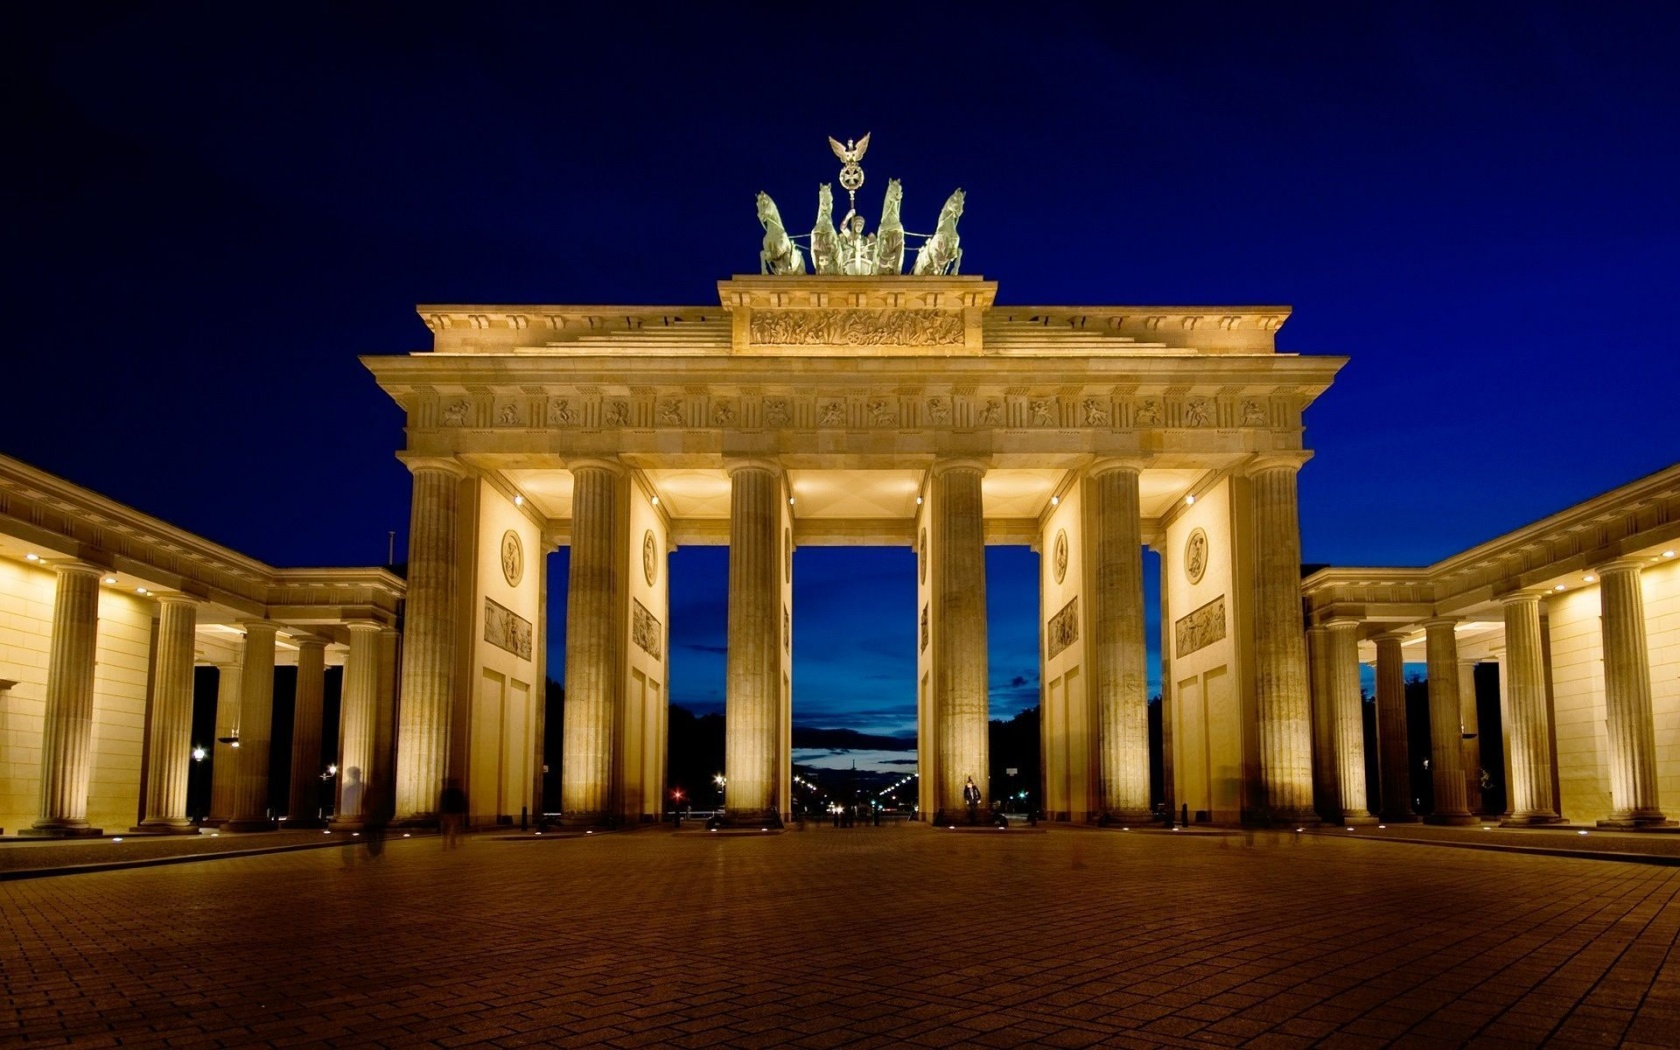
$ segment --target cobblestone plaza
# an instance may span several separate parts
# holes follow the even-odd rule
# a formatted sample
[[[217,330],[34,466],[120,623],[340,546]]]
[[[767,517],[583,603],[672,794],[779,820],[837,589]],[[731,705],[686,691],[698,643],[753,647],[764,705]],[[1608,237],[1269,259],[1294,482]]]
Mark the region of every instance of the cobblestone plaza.
[[[915,826],[717,836],[665,830],[560,838],[475,836],[451,853],[434,837],[395,840],[377,861],[358,849],[330,848],[0,883],[6,923],[0,961],[0,1044],[100,1046],[950,1046],[1669,1045],[1680,1010],[1680,969],[1673,961],[1680,867],[1370,841],[1378,831],[1182,833],[1072,830],[950,833]],[[1563,832],[1493,832],[1537,842],[1566,842]],[[1467,840],[1477,828],[1431,832]]]

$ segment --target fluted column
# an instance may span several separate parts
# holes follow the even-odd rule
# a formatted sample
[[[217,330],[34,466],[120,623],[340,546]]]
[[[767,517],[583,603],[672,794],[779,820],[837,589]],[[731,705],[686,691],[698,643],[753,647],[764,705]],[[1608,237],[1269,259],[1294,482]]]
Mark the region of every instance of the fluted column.
[[[988,671],[985,558],[981,484],[985,465],[974,460],[951,460],[936,464],[933,470],[933,518],[938,540],[933,546],[936,585],[934,615],[939,625],[932,662],[937,692],[938,789],[935,808],[949,815],[965,811],[963,788],[970,775],[989,802]]]
[[[1425,819],[1432,824],[1467,824],[1476,822],[1466,807],[1464,774],[1462,764],[1462,733],[1459,715],[1458,655],[1455,632],[1456,619],[1437,618],[1425,622],[1427,673],[1431,742],[1431,769],[1434,801],[1433,812]]]
[[[386,626],[380,630],[378,648],[379,664],[375,711],[374,736],[374,753],[368,778],[389,799],[394,799],[394,759],[397,673],[399,649],[399,633],[395,628]]]
[[[310,827],[319,825],[319,800],[326,640],[317,636],[299,635],[295,637],[298,648],[287,827]]]
[[[233,831],[270,830],[273,826],[268,813],[270,749],[272,728],[273,676],[276,634],[280,625],[267,621],[243,621],[245,645],[241,684],[239,748],[236,753],[233,813],[226,826]]]
[[[1609,819],[1598,822],[1603,826],[1634,827],[1669,824],[1660,808],[1657,789],[1655,737],[1652,710],[1652,691],[1639,562],[1630,559],[1613,562],[1600,569],[1601,626],[1603,642],[1608,759],[1613,810]]]
[[[1141,525],[1138,465],[1104,460],[1092,468],[1089,490],[1094,507],[1085,519],[1096,533],[1085,549],[1095,552],[1091,568],[1093,637],[1090,649],[1098,707],[1102,802],[1107,817],[1132,824],[1150,819],[1150,768]]]
[[[1459,716],[1463,737],[1461,744],[1461,762],[1464,775],[1466,808],[1473,814],[1481,814],[1483,806],[1481,783],[1482,764],[1475,678],[1476,661],[1461,659],[1458,664]]]
[[[1412,801],[1402,639],[1402,634],[1388,633],[1376,637],[1377,659],[1376,685],[1378,714],[1381,797],[1379,814],[1386,823],[1413,822],[1417,820]]]
[[[339,772],[334,815],[330,827],[335,830],[356,830],[364,826],[369,814],[384,803],[382,796],[384,786],[375,779],[375,724],[379,670],[379,652],[380,624],[369,621],[354,621],[347,624],[350,634],[350,645],[343,671],[338,762]]]
[[[625,632],[621,572],[622,533],[626,527],[623,503],[624,470],[619,464],[603,461],[573,463],[573,508],[568,590],[561,802],[566,821],[581,824],[607,822],[614,809],[612,776],[616,720],[622,697],[621,640]]]
[[[197,600],[182,594],[167,593],[158,595],[160,610],[148,748],[145,815],[136,831],[172,834],[195,834],[199,831],[187,815],[187,787],[190,766]]]
[[[93,686],[97,634],[100,570],[95,566],[71,563],[55,565],[56,582],[41,758],[40,817],[24,834],[42,836],[96,836],[101,831],[88,825],[87,814],[94,691]]]
[[[1339,789],[1339,769],[1336,750],[1335,686],[1329,630],[1324,625],[1309,627],[1306,632],[1307,654],[1310,675],[1312,710],[1313,797],[1315,809],[1324,820],[1336,823],[1341,821],[1341,793]]]
[[[434,821],[446,766],[455,689],[458,600],[458,527],[460,482],[467,472],[452,459],[410,459],[413,487],[408,551],[402,694],[398,739],[396,815],[422,824]]]
[[[1506,645],[1505,705],[1511,779],[1508,806],[1511,812],[1501,823],[1519,826],[1562,822],[1553,789],[1553,755],[1539,612],[1540,596],[1520,592],[1503,598]]]
[[[1261,770],[1265,799],[1263,816],[1273,821],[1308,822],[1317,820],[1312,808],[1311,713],[1300,595],[1301,568],[1296,479],[1304,454],[1259,457],[1249,469],[1252,498],[1256,691]]]
[[[1367,796],[1363,706],[1358,655],[1359,621],[1348,619],[1331,620],[1327,626],[1329,657],[1328,675],[1332,693],[1332,712],[1338,769],[1338,785],[1342,823],[1347,824],[1365,824],[1374,822]]]
[[[780,683],[781,579],[780,532],[782,489],[779,465],[768,461],[744,460],[730,463],[731,496],[726,693],[725,807],[732,823],[765,820],[778,812],[776,772],[780,747]]]
[[[211,772],[212,780],[210,812],[203,823],[213,826],[225,824],[233,816],[239,750],[228,738],[237,739],[243,671],[243,640],[240,640],[240,654],[231,662],[217,665],[218,681],[215,727],[216,740],[211,745]]]

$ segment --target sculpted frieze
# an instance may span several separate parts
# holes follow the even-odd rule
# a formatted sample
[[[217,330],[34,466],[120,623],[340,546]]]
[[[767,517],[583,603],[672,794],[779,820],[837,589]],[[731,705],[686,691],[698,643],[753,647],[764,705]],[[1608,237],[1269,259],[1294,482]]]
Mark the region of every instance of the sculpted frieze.
[[[561,398],[550,399],[547,412],[548,424],[553,425],[568,426],[577,423],[577,414],[569,399]]]
[[[526,660],[532,659],[532,623],[489,598],[485,598],[484,615],[484,641]]]
[[[1225,596],[1221,595],[1175,622],[1175,657],[1183,657],[1224,639],[1227,632],[1225,606]]]
[[[1053,658],[1078,641],[1079,635],[1078,612],[1078,597],[1076,596],[1052,617],[1047,626],[1047,658]]]
[[[754,311],[749,324],[749,342],[758,345],[911,346],[962,345],[966,339],[961,313],[936,310],[877,310],[841,309],[837,310],[792,310]]]
[[[639,600],[632,598],[633,607],[632,628],[632,637],[635,644],[656,659],[662,658],[662,643],[663,625]]]

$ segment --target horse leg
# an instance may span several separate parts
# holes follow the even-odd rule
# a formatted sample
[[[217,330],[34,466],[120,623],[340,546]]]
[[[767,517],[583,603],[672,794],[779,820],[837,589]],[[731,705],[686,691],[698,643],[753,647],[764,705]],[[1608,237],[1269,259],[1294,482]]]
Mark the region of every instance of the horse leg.
[[[960,273],[960,264],[962,253],[960,246],[954,250],[950,274],[954,276]]]

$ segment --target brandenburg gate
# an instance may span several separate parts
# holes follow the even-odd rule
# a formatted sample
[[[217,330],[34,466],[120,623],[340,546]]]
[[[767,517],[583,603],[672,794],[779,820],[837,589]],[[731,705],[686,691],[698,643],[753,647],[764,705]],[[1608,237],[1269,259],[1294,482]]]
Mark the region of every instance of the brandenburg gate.
[[[719,281],[717,304],[696,306],[427,305],[418,309],[433,336],[430,351],[363,360],[404,411],[413,496],[396,767],[397,818],[431,819],[446,781],[466,788],[476,822],[540,803],[547,589],[568,587],[561,804],[568,822],[655,821],[663,808],[669,652],[668,554],[682,543],[729,545],[725,768],[729,817],[759,823],[790,811],[793,551],[800,545],[904,545],[916,551],[917,606],[858,612],[900,618],[916,636],[921,813],[960,810],[967,777],[986,788],[988,700],[985,545],[1028,544],[1040,552],[1043,804],[1052,820],[1145,819],[1151,806],[1142,547],[1160,551],[1165,764],[1172,801],[1213,820],[1314,820],[1309,686],[1302,617],[1296,478],[1305,459],[1302,415],[1346,360],[1277,351],[1287,307],[999,306],[996,283],[957,272],[958,190],[906,274],[895,181],[878,232],[865,238],[855,208],[857,147],[834,145],[855,207],[835,231],[824,186],[806,257],[761,193],[761,273]],[[569,544],[569,579],[549,581],[546,553]]]

